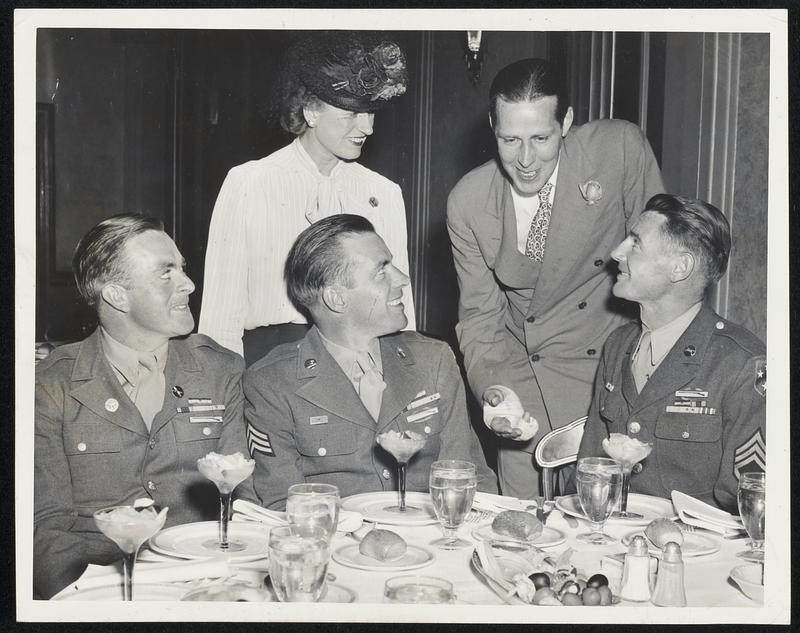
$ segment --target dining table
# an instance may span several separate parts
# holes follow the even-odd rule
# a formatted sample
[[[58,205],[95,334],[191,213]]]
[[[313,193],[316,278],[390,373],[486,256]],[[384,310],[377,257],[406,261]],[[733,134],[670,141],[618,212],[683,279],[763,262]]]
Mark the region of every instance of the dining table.
[[[519,604],[519,599],[493,587],[475,563],[475,549],[491,530],[493,517],[505,508],[533,509],[527,502],[477,492],[473,509],[459,529],[459,536],[471,542],[470,546],[449,551],[430,544],[443,533],[435,519],[408,522],[402,515],[396,520],[383,518],[374,525],[395,532],[403,538],[415,555],[406,562],[393,563],[365,562],[364,557],[354,556],[358,543],[352,532],[337,531],[330,544],[332,556],[328,568],[329,589],[321,600],[371,604],[382,603],[385,580],[400,575],[422,575],[443,578],[452,583],[456,603],[468,609],[473,605],[496,606]],[[622,559],[627,549],[625,542],[645,527],[622,519],[609,519],[604,531],[615,539],[611,544],[597,545],[578,541],[577,536],[588,531],[590,525],[576,512],[564,512],[558,507],[570,509],[564,497],[546,517],[547,542],[540,548],[554,559],[570,549],[569,565],[586,578],[600,572],[607,576],[617,605],[656,608],[651,602],[629,602],[618,597],[622,571]],[[725,537],[712,531],[696,529],[688,535],[703,545],[687,549],[684,560],[684,581],[687,607],[758,607],[762,605],[747,597],[730,577],[731,569],[746,562],[736,556],[746,547],[746,539]],[[200,574],[220,575],[219,568],[210,568],[201,560],[182,560],[146,545],[140,551],[134,577],[134,597],[136,601],[137,579],[144,579],[154,587],[164,587],[162,596],[157,589],[138,598],[150,600],[179,600],[183,594],[203,583],[221,582],[219,578],[192,578],[192,566]],[[87,594],[86,587],[110,583],[118,586],[121,581],[121,565],[102,566],[91,565],[80,579],[57,594],[53,599],[102,599],[103,593]],[[266,558],[238,562],[230,557],[224,573],[234,579],[260,587],[264,600],[277,600],[270,592]],[[185,571],[170,582],[157,581],[159,569]],[[247,521],[250,531],[268,538],[270,525]],[[204,561],[209,564],[225,560],[225,556]],[[343,506],[348,508],[348,499],[343,499]],[[422,501],[428,496],[416,493]],[[531,604],[524,608],[542,608]],[[658,562],[652,562],[654,572]]]

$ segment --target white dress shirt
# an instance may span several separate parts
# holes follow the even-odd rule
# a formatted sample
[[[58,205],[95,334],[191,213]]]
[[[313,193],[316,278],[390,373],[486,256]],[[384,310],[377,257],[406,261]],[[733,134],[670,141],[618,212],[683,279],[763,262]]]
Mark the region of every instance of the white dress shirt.
[[[532,222],[539,210],[540,202],[538,193],[532,196],[525,197],[518,195],[512,186],[511,188],[512,197],[515,212],[517,231],[517,249],[521,254],[526,255],[526,245]],[[553,184],[548,197],[552,208],[555,193],[558,169],[558,162],[552,175],[543,186],[542,189],[549,183]]]
[[[203,296],[198,330],[239,354],[243,353],[242,334],[245,329],[284,323],[306,323],[305,319],[292,305],[287,295],[283,275],[285,260],[296,237],[314,220],[336,213],[350,213],[360,215],[370,220],[392,254],[394,265],[405,274],[409,272],[405,207],[400,188],[397,184],[355,162],[340,161],[327,177],[322,174],[296,138],[291,144],[262,159],[248,162],[231,169],[222,186],[213,211],[206,254]],[[416,328],[410,285],[404,289],[403,299],[408,320],[407,330]]]

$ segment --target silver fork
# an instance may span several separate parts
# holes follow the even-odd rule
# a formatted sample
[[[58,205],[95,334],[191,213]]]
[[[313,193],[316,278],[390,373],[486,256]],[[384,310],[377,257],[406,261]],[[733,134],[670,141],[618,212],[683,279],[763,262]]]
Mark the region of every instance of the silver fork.
[[[470,512],[465,519],[464,523],[479,523],[483,521],[493,517],[495,513],[489,511],[483,510],[478,510],[473,508]]]

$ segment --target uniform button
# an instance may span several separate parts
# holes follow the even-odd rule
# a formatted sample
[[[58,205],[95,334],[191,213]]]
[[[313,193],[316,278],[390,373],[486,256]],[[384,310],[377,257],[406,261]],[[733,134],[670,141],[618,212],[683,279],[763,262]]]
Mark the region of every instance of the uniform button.
[[[429,426],[425,426],[424,428],[424,432],[427,434],[429,434],[431,431],[431,427]]]
[[[715,325],[716,329],[720,329],[720,330],[724,328],[724,322],[720,321],[717,321]]]
[[[540,360],[540,356],[538,354],[534,354],[530,357],[532,362],[537,362]]]
[[[640,473],[643,469],[643,465],[640,463],[636,463],[632,469],[632,471],[635,473]]]
[[[211,431],[212,430],[208,427],[204,427],[202,431],[203,435],[207,435],[206,436],[210,435]]]
[[[591,356],[595,355],[596,354],[596,350],[593,348],[591,348],[587,350],[587,354]]]
[[[148,490],[153,491],[155,491],[157,487],[155,483],[151,480],[149,481],[148,481],[146,485]]]
[[[151,449],[155,448],[156,444],[156,442],[154,439],[150,439],[148,443],[148,444],[150,448]]]
[[[77,445],[77,447],[78,451],[83,452],[86,450],[87,446],[85,443],[81,442]]]
[[[628,428],[629,432],[633,434],[637,434],[641,429],[641,424],[635,421],[633,421],[629,423]]]
[[[387,469],[383,469],[382,473],[381,473],[383,478],[387,480],[391,477],[391,474],[389,470]]]
[[[598,259],[594,261],[594,266],[599,267],[603,265],[603,261],[602,259]]]
[[[583,301],[578,304],[578,308],[582,310],[583,308],[584,310],[587,305],[588,304],[584,301]]]
[[[328,453],[327,452],[326,448],[322,447],[320,447],[317,452],[319,456],[324,456]]]
[[[685,431],[681,433],[682,437],[682,438],[687,439],[691,436],[690,435],[688,431]]]
[[[535,321],[535,316],[530,316],[526,319],[528,323],[534,323]]]

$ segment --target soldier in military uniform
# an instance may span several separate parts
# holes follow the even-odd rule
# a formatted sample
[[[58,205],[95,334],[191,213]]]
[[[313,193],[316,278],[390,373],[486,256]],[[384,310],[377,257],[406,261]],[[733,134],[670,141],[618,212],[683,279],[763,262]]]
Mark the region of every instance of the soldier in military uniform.
[[[430,464],[437,459],[464,459],[477,465],[479,489],[497,492],[496,476],[488,467],[466,411],[464,387],[452,352],[446,344],[412,332],[401,332],[407,321],[401,298],[409,278],[392,264],[392,256],[370,222],[361,216],[342,214],[322,219],[301,233],[290,251],[285,268],[287,290],[294,303],[310,313],[314,326],[300,342],[279,346],[248,369],[244,376],[245,414],[249,447],[256,462],[254,480],[256,492],[265,507],[283,507],[289,485],[302,482],[323,482],[338,485],[342,497],[365,492],[397,489],[395,459],[375,441],[378,435],[389,430],[415,432],[427,440],[423,449],[408,463],[407,490],[427,492]]]
[[[718,208],[704,202],[661,193],[650,199],[634,228],[612,254],[620,267],[613,290],[616,296],[640,303],[640,321],[620,327],[607,339],[595,381],[594,395],[578,457],[604,455],[601,441],[611,433],[622,433],[653,445],[652,454],[635,468],[631,480],[631,491],[668,498],[675,489],[736,514],[738,478],[742,472],[765,469],[765,399],[766,379],[765,344],[749,331],[718,316],[704,300],[708,288],[720,278],[727,266],[731,240],[728,222]]]
[[[195,325],[187,300],[195,286],[183,271],[183,257],[158,220],[121,214],[108,219],[91,229],[78,245],[72,264],[80,293],[97,311],[100,326],[84,341],[59,347],[36,367],[35,406],[34,594],[47,599],[81,575],[88,563],[107,564],[123,555],[116,545],[98,531],[91,515],[102,507],[133,503],[138,498],[150,498],[159,508],[168,506],[167,525],[213,518],[218,507],[217,488],[197,472],[196,460],[211,451],[246,454],[241,383],[244,361],[202,334],[184,337]],[[238,494],[254,498],[250,479],[237,489]]]

